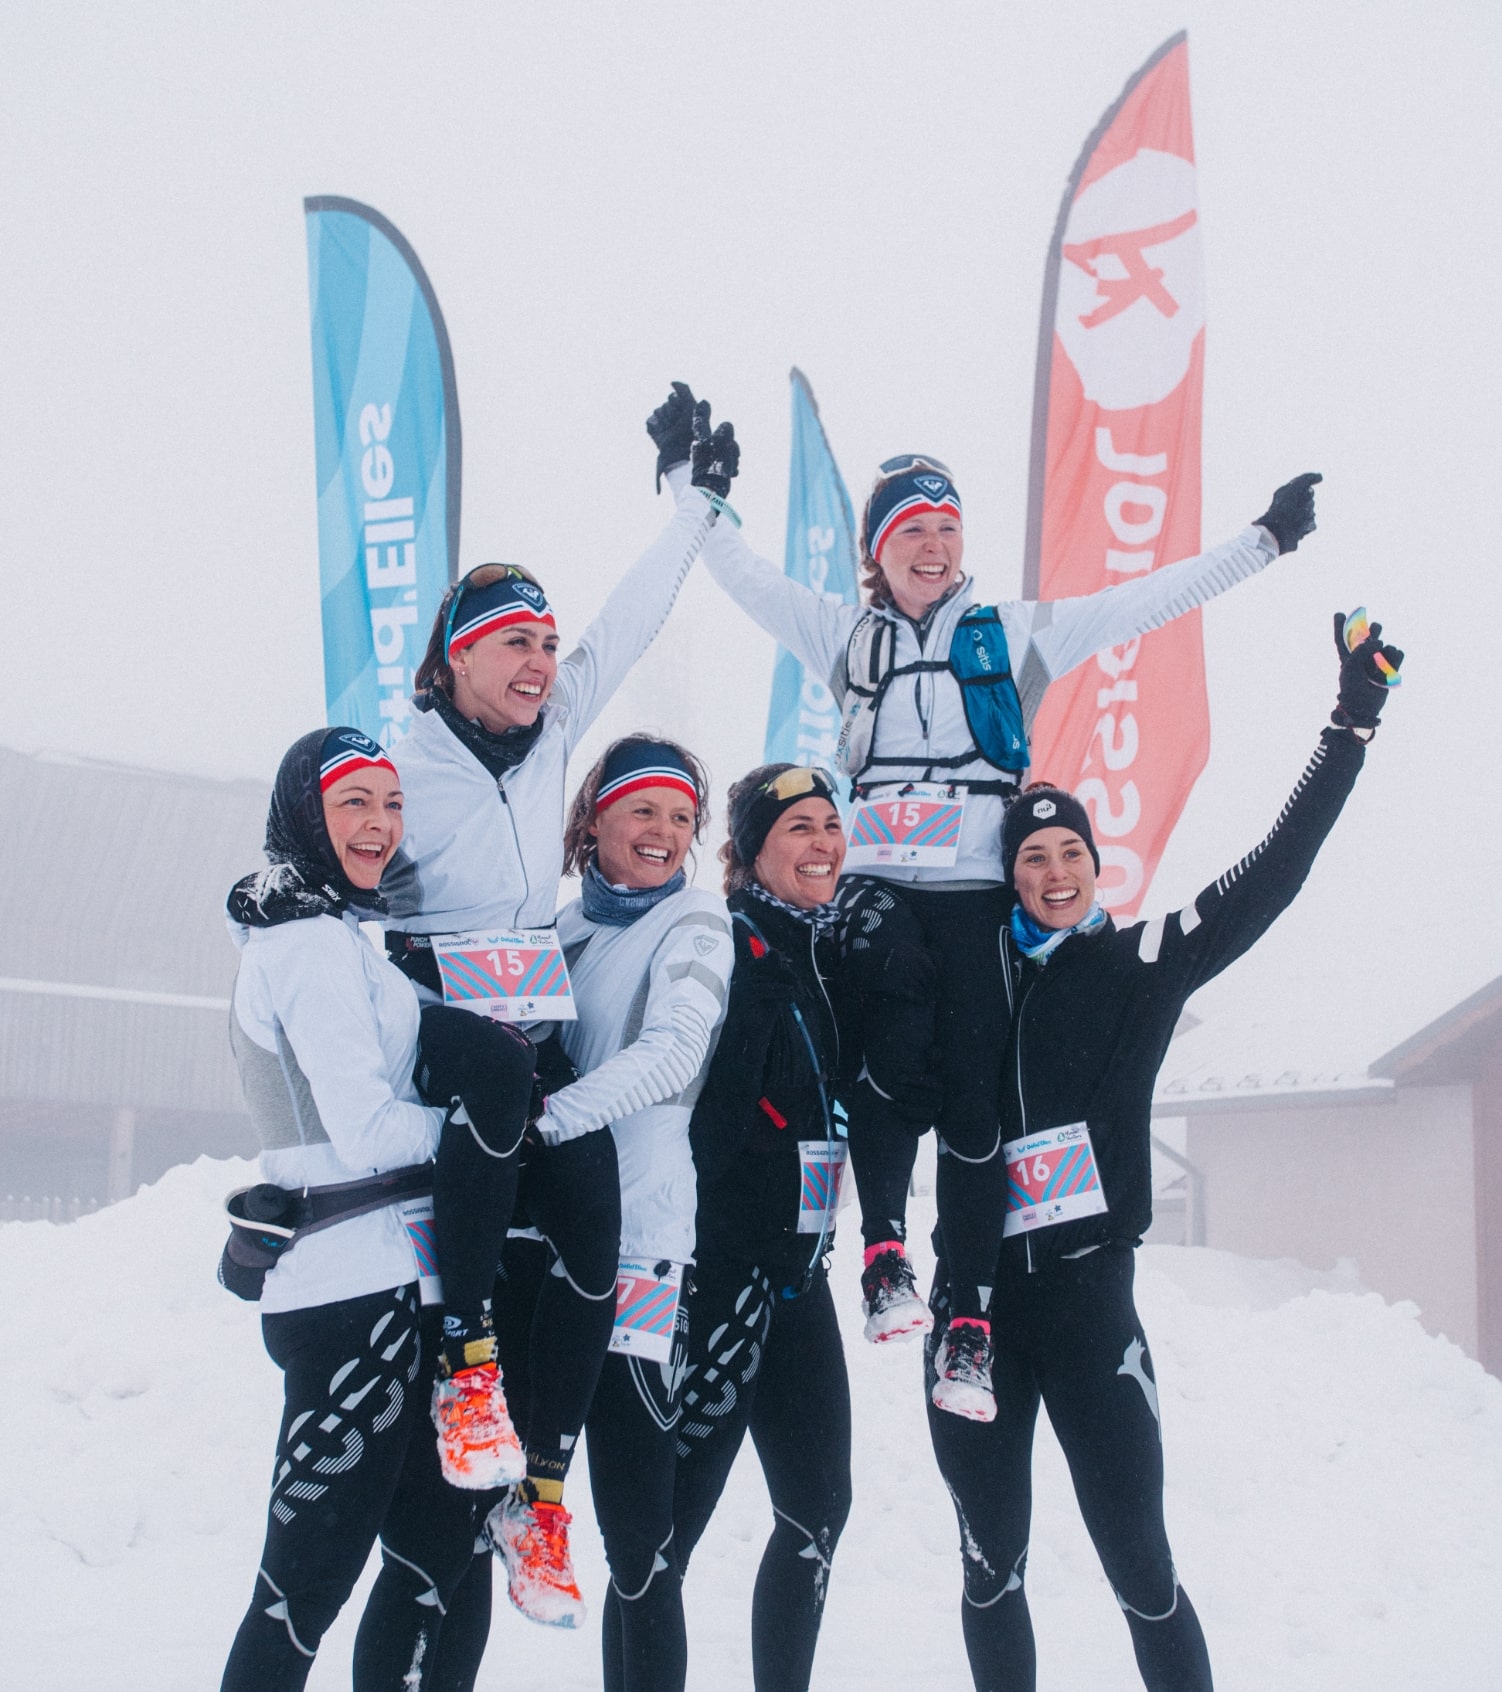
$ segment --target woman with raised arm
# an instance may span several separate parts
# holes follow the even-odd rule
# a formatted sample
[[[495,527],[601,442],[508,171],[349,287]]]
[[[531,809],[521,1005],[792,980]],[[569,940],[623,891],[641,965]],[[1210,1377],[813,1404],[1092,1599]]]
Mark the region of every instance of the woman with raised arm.
[[[673,396],[649,422],[676,505],[668,526],[616,586],[574,650],[562,659],[555,617],[541,586],[518,565],[484,564],[450,588],[439,608],[417,679],[413,724],[393,749],[407,789],[409,826],[402,851],[383,885],[392,913],[385,943],[393,959],[430,1000],[470,992],[487,956],[532,954],[535,979],[549,978],[554,992],[497,1006],[537,1038],[543,1092],[573,1078],[548,1017],[547,1002],[562,998],[567,978],[554,927],[563,861],[562,831],[567,758],[660,628],[711,527],[737,464],[730,425],[710,433],[707,407]],[[512,1600],[533,1620],[576,1626],[583,1612],[568,1547],[564,1481],[597,1382],[613,1322],[620,1222],[620,1193],[614,1140],[598,1130],[566,1138],[547,1117],[524,1152],[519,1203],[556,1256],[531,1319],[528,1403],[512,1391],[511,1408],[526,1429],[527,1477],[496,1521]],[[487,944],[443,973],[444,937],[477,937]]]
[[[1003,987],[993,937],[1008,903],[998,845],[1003,813],[1029,767],[1027,733],[1049,684],[1100,651],[1162,626],[1262,569],[1314,529],[1312,473],[1279,488],[1264,515],[1221,546],[1085,598],[981,605],[965,572],[962,504],[950,470],[935,458],[909,453],[883,463],[864,508],[860,539],[867,607],[848,606],[808,590],[756,555],[732,525],[720,525],[705,551],[706,567],[738,604],[830,687],[843,715],[839,761],[852,786],[851,865],[841,892],[841,947],[864,1004],[863,1050],[846,1054],[852,1159],[861,1205],[866,1265],[862,1278],[867,1339],[882,1341],[920,1332],[930,1324],[905,1254],[905,1200],[919,1135],[932,1123],[939,1133],[937,1199],[951,1275],[951,1338],[940,1350],[934,1402],[958,1415],[990,1415],[988,1281],[998,1250],[1005,1183],[997,1135],[997,1076],[988,1047],[988,1016]]]
[[[1354,784],[1403,656],[1358,614],[1335,620],[1340,666],[1337,707],[1273,829],[1258,846],[1181,910],[1119,929],[1094,897],[1099,861],[1084,807],[1068,792],[1032,786],[1009,809],[999,845],[1017,900],[1001,935],[1005,1012],[993,1037],[1004,1042],[1002,1132],[1010,1186],[993,1302],[998,1416],[985,1426],[929,1410],[933,1446],[959,1518],[964,1576],[963,1629],[977,1692],[1033,1692],[1036,1656],[1024,1584],[1031,1511],[1031,1448],[1040,1401],[1063,1448],[1085,1522],[1129,1629],[1140,1674],[1149,1692],[1210,1692],[1211,1674],[1203,1633],[1174,1565],[1162,1520],[1163,1454],[1157,1377],[1133,1300],[1134,1249],[1152,1221],[1150,1118],[1155,1080],[1186,999],[1250,948],[1295,897]],[[948,1312],[946,1264],[940,1261],[932,1303],[940,1322]]]
[[[817,769],[774,763],[752,771],[730,789],[725,885],[735,933],[735,960],[725,1024],[690,1126],[699,1188],[696,1261],[688,1306],[689,1350],[678,1435],[674,1546],[684,1571],[719,1499],[748,1428],[770,1492],[774,1522],[757,1577],[751,1612],[755,1692],[806,1692],[834,1553],[849,1510],[851,1425],[848,1377],[826,1272],[845,1153],[843,1118],[832,1096],[840,1043],[831,996],[833,895],[846,850],[832,777]]]

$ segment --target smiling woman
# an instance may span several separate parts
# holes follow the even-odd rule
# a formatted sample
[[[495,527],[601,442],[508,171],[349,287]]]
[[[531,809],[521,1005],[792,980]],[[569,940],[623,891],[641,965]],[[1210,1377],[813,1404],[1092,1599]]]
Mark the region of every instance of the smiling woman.
[[[410,982],[360,933],[359,920],[384,908],[376,886],[403,837],[401,780],[382,748],[355,729],[337,728],[304,735],[281,761],[265,834],[269,865],[234,886],[227,903],[241,957],[232,1000],[231,1042],[262,1151],[260,1184],[230,1198],[234,1230],[220,1267],[226,1288],[261,1303],[266,1347],[284,1373],[286,1406],[256,1592],[231,1651],[222,1685],[230,1692],[302,1687],[317,1647],[380,1537],[385,1555],[357,1646],[356,1686],[390,1685],[434,1647],[434,1625],[470,1564],[477,1494],[521,1476],[524,1462],[502,1391],[488,1301],[511,1209],[532,1070],[530,1044],[503,1026],[441,1006],[422,1009]],[[439,1337],[437,1297],[446,1300],[445,1332]]]
[[[848,1376],[826,1273],[845,1156],[843,1130],[831,1099],[840,1041],[828,981],[835,963],[832,900],[846,851],[832,777],[818,769],[774,763],[752,771],[729,790],[729,837],[721,853],[736,939],[727,1018],[690,1126],[699,1190],[695,1273],[688,1311],[689,1342],[674,1498],[674,1543],[682,1569],[709,1522],[748,1429],[767,1482],[775,1519],[756,1582],[752,1610],[753,1671],[758,1689],[806,1687],[810,1676],[832,1559],[849,1510],[851,1433]]]

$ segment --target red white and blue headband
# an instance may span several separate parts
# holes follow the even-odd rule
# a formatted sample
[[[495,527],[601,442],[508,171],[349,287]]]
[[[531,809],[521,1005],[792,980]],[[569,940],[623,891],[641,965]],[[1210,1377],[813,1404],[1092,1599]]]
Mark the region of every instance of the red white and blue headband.
[[[324,739],[320,754],[320,791],[325,792],[333,785],[360,770],[382,768],[397,776],[395,766],[378,743],[353,728],[339,727],[330,730]]]
[[[700,795],[692,773],[677,752],[666,743],[638,740],[621,743],[608,754],[595,800],[595,810],[597,814],[618,802],[647,789],[665,787],[681,792],[698,810]]]
[[[445,660],[490,634],[511,625],[539,622],[556,629],[553,613],[540,586],[507,566],[483,565],[460,581],[453,594],[447,622],[445,645]],[[486,571],[506,571],[495,579],[471,586],[472,579]]]
[[[930,513],[947,513],[962,521],[960,497],[945,466],[931,458],[909,454],[885,462],[880,468],[881,479],[868,500],[865,516],[866,548],[871,559],[878,562],[882,548],[894,529],[910,517]]]

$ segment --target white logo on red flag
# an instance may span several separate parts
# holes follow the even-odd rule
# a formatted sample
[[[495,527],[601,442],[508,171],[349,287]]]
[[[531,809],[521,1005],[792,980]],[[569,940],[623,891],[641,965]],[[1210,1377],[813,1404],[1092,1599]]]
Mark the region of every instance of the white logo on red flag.
[[[1135,409],[1162,400],[1181,383],[1189,367],[1194,341],[1205,320],[1202,252],[1196,203],[1195,169],[1189,160],[1146,148],[1083,190],[1071,208],[1064,234],[1056,322],[1057,333],[1079,375],[1087,399],[1108,410]]]

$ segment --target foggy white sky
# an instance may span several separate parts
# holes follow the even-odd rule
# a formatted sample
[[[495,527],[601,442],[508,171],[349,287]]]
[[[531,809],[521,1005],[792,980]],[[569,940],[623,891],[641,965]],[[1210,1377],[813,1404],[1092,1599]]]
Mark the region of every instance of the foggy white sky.
[[[661,521],[641,419],[677,376],[735,419],[746,453],[735,498],[755,545],[781,560],[788,454],[788,365],[807,371],[856,500],[880,457],[921,448],[953,464],[966,501],[968,563],[991,594],[1018,592],[1033,362],[1044,253],[1064,181],[1085,135],[1131,71],[1172,31],[1187,24],[1209,293],[1204,462],[1206,542],[1259,513],[1275,484],[1305,467],[1324,471],[1318,536],[1207,613],[1213,752],[1148,904],[1178,904],[1261,837],[1297,774],[1334,695],[1329,611],[1364,601],[1411,657],[1366,774],[1299,907],[1207,1003],[1273,1002],[1368,1057],[1501,970],[1495,742],[1502,601],[1497,565],[1502,12],[1490,4],[935,4],[845,0],[721,9],[700,5],[12,4],[0,34],[3,621],[12,658],[0,674],[0,741],[197,771],[268,776],[287,742],[323,717],[303,195],[344,193],[382,209],[415,244],[442,301],[456,357],[464,438],[463,563],[501,556],[534,566],[574,630]],[[700,578],[585,751],[630,726],[672,731],[705,753],[720,788],[759,757],[772,646]]]

